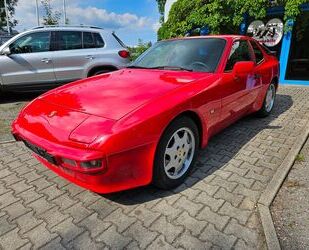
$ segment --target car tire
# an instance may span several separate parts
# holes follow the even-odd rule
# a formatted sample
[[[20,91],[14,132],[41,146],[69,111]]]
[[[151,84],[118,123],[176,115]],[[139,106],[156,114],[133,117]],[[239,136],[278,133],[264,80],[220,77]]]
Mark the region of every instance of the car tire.
[[[195,163],[199,146],[199,134],[198,127],[192,119],[184,116],[173,121],[168,127],[162,136],[157,147],[154,164],[153,179],[153,184],[157,187],[163,189],[172,189],[182,184],[192,169]]]
[[[262,108],[256,113],[258,117],[265,117],[269,116],[273,109],[275,103],[276,95],[276,88],[275,83],[271,83],[268,88],[264,99]]]
[[[89,76],[92,77],[90,76],[95,76],[110,72],[112,70],[104,69],[100,69],[95,71]]]

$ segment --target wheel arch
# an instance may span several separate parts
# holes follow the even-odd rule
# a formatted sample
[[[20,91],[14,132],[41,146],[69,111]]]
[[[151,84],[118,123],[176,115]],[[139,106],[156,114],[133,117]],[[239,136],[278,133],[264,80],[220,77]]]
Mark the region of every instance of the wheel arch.
[[[93,75],[96,71],[100,70],[104,70],[107,69],[105,70],[115,71],[119,69],[115,66],[111,65],[101,65],[99,66],[95,66],[88,71],[87,77],[89,77]]]
[[[181,117],[187,117],[191,119],[197,126],[199,134],[199,146],[201,149],[203,141],[203,136],[204,132],[203,129],[203,125],[201,117],[195,112],[191,110],[186,110],[188,111],[184,111],[178,114],[170,121],[164,130],[165,131],[168,126],[173,122]]]
[[[276,76],[272,78],[271,83],[274,83],[277,91],[279,84],[279,80],[278,76]]]

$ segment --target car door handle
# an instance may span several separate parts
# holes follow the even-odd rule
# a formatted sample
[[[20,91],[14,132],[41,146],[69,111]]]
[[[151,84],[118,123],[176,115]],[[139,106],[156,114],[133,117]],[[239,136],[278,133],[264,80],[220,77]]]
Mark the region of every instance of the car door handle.
[[[93,60],[95,57],[91,55],[88,55],[84,58],[91,60]]]
[[[47,64],[52,61],[50,60],[52,59],[46,58],[44,58],[40,61],[46,63]]]

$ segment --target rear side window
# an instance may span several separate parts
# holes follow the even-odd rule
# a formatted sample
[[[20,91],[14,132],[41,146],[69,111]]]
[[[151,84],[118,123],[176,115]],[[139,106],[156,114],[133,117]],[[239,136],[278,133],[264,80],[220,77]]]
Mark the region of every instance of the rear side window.
[[[82,32],[76,31],[61,31],[59,32],[58,33],[58,37],[56,45],[58,50],[71,50],[82,49]]]
[[[245,40],[238,40],[240,41],[235,41],[232,46],[231,52],[226,65],[225,71],[231,71],[236,63],[242,61],[253,61],[252,58],[250,51],[249,45],[247,41]]]
[[[83,48],[96,48],[96,44],[92,33],[90,32],[83,32]]]
[[[257,42],[250,41],[251,45],[252,45],[255,56],[256,62],[257,64],[261,63],[264,59],[264,57],[263,53],[256,43]]]
[[[96,47],[96,48],[100,48],[104,47],[105,44],[102,37],[99,33],[93,33],[95,43]]]

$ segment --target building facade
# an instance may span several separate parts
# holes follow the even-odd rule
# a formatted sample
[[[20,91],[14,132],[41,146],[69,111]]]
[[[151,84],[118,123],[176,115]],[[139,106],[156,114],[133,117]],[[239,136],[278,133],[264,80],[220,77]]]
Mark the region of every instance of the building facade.
[[[240,34],[252,36],[269,49],[277,52],[277,55],[280,61],[280,84],[306,85],[309,86],[309,3],[301,5],[301,13],[297,18],[295,22],[291,21],[288,21],[288,32],[284,27],[283,19],[284,15],[284,8],[279,6],[268,9],[266,18],[255,20],[248,16],[244,16],[244,21],[240,28]],[[170,9],[173,3],[178,0],[167,0],[165,8],[165,21],[167,20]],[[200,33],[204,35],[206,30],[202,28]]]

